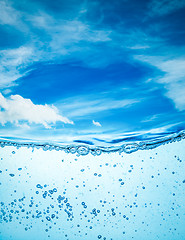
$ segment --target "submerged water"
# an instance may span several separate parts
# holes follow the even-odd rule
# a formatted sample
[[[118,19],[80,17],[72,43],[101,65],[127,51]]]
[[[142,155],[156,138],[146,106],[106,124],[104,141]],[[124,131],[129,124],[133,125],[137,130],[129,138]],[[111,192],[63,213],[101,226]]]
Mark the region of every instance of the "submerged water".
[[[163,139],[159,139],[154,141],[136,142],[122,145],[118,147],[94,147],[87,145],[76,145],[64,146],[44,144],[18,143],[10,141],[2,140],[0,151],[0,203],[1,207],[0,218],[0,240],[33,240],[37,239],[44,240],[49,239],[56,240],[60,239],[73,240],[85,239],[90,240],[100,239],[105,240],[121,240],[125,239],[144,240],[153,239],[170,240],[185,240],[185,234],[185,159],[185,148],[184,131]],[[53,151],[43,151],[48,149]]]

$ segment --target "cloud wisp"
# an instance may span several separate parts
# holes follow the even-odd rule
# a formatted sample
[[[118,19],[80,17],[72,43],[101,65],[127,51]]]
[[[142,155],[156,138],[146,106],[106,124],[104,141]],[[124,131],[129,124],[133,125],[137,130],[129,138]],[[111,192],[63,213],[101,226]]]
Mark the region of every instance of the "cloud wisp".
[[[59,19],[54,15],[49,14],[42,9],[35,13],[30,12],[30,13],[18,10],[14,8],[11,2],[8,0],[6,1],[0,1],[1,12],[0,21],[0,25],[6,29],[7,24],[11,30],[17,32],[22,39],[26,39],[17,47],[10,47],[4,50],[0,50],[0,59],[1,63],[0,72],[0,89],[9,88],[13,86],[16,82],[16,80],[24,76],[28,73],[27,68],[38,62],[46,62],[50,61],[57,62],[63,61],[68,58],[78,56],[81,51],[88,52],[89,50],[89,44],[103,43],[111,41],[109,36],[112,31],[106,30],[96,29],[86,22],[83,22],[77,17],[73,19]],[[72,54],[76,56],[71,56]]]
[[[96,126],[99,127],[103,126],[97,121],[94,121],[93,119],[92,123]]]
[[[183,0],[153,0],[149,2],[149,10],[150,8],[149,15],[152,16],[160,16],[169,14],[178,10],[184,7],[185,7],[185,1]]]
[[[91,99],[87,96],[81,96],[83,97],[78,97],[78,101],[74,97],[67,99],[63,100],[61,106],[58,103],[58,108],[63,110],[63,112],[66,112],[69,117],[73,118],[86,117],[90,116],[94,114],[99,114],[105,111],[109,111],[119,109],[126,109],[131,107],[136,104],[140,103],[141,99],[129,99],[117,100],[108,98],[96,99]]]
[[[24,76],[27,72],[26,73],[25,68],[29,66],[31,64],[37,59],[35,55],[34,54],[34,49],[31,47],[26,46],[15,49],[1,50],[0,53],[1,64],[0,69],[0,89],[7,88],[12,86],[15,85],[15,81],[19,78]]]
[[[51,128],[51,124],[56,124],[56,122],[61,122],[67,124],[72,124],[74,123],[67,118],[59,114],[58,110],[54,105],[50,106],[46,104],[44,105],[35,105],[30,99],[26,99],[22,97],[19,95],[12,95],[8,98],[5,98],[0,92],[0,121],[1,125],[5,125],[7,123],[15,124],[17,126],[25,126],[25,123],[32,124],[40,124],[44,126],[46,128]]]
[[[179,111],[184,111],[185,109],[185,61],[185,57],[181,57],[181,58],[177,57],[173,57],[167,58],[160,56],[147,56],[141,55],[143,56],[135,56],[135,58],[146,63],[156,67],[164,74],[157,76],[152,80],[164,86],[165,92],[165,96],[172,100],[174,104],[176,109]]]

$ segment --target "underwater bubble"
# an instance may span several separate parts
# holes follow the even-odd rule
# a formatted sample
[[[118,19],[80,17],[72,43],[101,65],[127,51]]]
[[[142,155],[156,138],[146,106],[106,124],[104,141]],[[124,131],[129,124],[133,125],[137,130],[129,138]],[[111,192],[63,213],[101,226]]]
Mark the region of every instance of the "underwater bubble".
[[[89,148],[85,146],[80,146],[79,148],[78,146],[77,152],[79,155],[83,155],[83,156],[88,154],[89,152]]]
[[[40,185],[42,184],[37,184],[36,187],[41,189],[44,188]]]
[[[9,174],[9,176],[14,177],[16,175],[14,174]]]
[[[51,218],[48,216],[46,217],[47,221],[51,221]]]
[[[43,198],[45,198],[47,197],[47,191],[46,191],[42,194]]]
[[[127,153],[131,153],[137,151],[139,148],[138,144],[134,143],[135,144],[126,144],[124,147],[124,151]]]
[[[101,155],[102,151],[103,150],[96,148],[98,149],[91,149],[91,151],[90,151],[92,155],[97,156]]]
[[[74,146],[75,147],[70,147],[69,150],[69,152],[73,154],[77,152],[77,148]]]

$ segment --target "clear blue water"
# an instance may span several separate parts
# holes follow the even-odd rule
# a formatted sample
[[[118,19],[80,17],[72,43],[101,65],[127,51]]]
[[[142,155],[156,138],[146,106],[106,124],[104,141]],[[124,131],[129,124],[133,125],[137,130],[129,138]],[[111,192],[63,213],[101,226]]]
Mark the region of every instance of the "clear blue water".
[[[10,141],[1,141],[0,178],[0,203],[1,207],[0,220],[0,240],[33,240],[37,239],[44,240],[49,239],[56,240],[60,239],[73,240],[85,239],[90,240],[102,239],[107,240],[140,239],[184,240],[185,232],[185,174],[185,148],[184,131],[164,139],[151,142],[122,144],[118,147],[100,147],[95,149],[88,145],[63,146],[21,143]]]

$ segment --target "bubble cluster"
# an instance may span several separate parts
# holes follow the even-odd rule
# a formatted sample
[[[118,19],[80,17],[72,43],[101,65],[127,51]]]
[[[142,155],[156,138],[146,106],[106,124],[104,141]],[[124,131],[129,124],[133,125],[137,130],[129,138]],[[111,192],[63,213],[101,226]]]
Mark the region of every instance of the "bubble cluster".
[[[19,161],[19,150],[16,153],[11,155],[13,164],[6,164],[9,154],[6,160],[2,160],[3,163],[0,170],[4,192],[1,193],[2,199],[0,202],[0,236],[2,240],[9,239],[3,236],[5,228],[12,229],[12,225],[24,230],[25,236],[31,236],[38,227],[42,239],[64,239],[69,240],[90,239],[113,240],[132,239],[138,240],[140,236],[144,236],[144,239],[165,239],[166,235],[170,239],[171,236],[182,236],[182,231],[179,226],[185,222],[182,197],[184,193],[184,185],[185,181],[182,168],[185,160],[178,156],[174,156],[169,160],[163,158],[164,154],[160,158],[160,153],[154,152],[144,157],[139,156],[127,158],[132,155],[119,156],[119,154],[101,158],[92,156],[83,157],[68,158],[67,154],[61,158],[53,160],[53,156],[47,161],[44,154],[43,161],[45,165],[41,164],[39,169],[38,162],[37,153],[32,153],[30,158],[27,162],[22,159]],[[160,230],[158,234],[155,230],[156,228]],[[162,162],[157,159],[164,159]],[[175,164],[171,164],[174,160]]]

